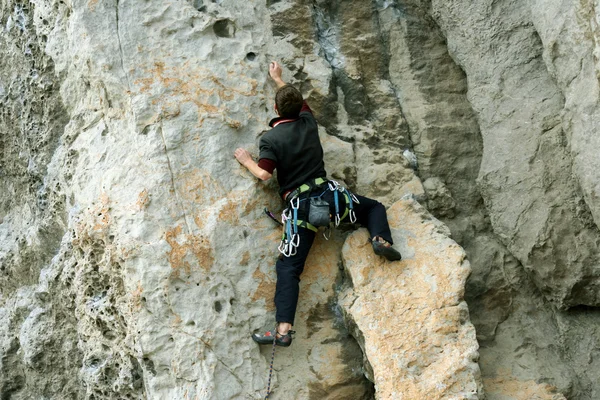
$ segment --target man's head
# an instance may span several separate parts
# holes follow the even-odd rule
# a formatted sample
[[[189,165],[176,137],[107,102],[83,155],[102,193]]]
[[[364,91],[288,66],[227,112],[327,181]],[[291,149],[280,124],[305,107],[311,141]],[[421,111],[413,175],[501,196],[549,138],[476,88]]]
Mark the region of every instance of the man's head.
[[[299,90],[290,85],[285,85],[277,90],[275,97],[276,109],[280,116],[286,118],[297,118],[302,107],[303,99]]]

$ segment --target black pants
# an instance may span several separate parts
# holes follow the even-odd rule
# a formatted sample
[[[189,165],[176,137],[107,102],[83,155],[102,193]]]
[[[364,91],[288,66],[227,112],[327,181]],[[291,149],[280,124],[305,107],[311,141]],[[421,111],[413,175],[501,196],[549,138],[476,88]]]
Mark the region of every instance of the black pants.
[[[300,276],[303,271],[306,260],[315,237],[315,232],[308,229],[298,228],[298,233],[300,237],[300,242],[295,255],[290,257],[281,256],[276,263],[277,280],[275,297],[276,313],[276,322],[288,322],[293,325],[298,301]],[[355,195],[361,203],[353,205],[358,223],[367,228],[371,237],[378,236],[393,244],[385,208],[382,204],[377,201],[361,196]],[[331,215],[335,215],[335,209],[333,192],[327,191],[321,197],[329,203]],[[308,201],[302,201],[298,213],[298,219],[307,220]],[[341,215],[345,206],[344,196],[340,194],[340,201]],[[310,196],[318,195],[322,193],[324,189],[318,189],[310,194]]]

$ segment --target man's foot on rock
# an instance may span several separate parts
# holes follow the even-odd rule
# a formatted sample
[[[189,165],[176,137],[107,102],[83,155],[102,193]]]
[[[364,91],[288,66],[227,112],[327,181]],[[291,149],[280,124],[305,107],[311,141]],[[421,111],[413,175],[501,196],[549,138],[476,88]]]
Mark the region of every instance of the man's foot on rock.
[[[274,338],[277,346],[287,347],[291,345],[292,341],[292,334],[295,334],[295,331],[290,330],[284,335],[277,333],[275,334],[276,330],[271,330],[273,331],[268,331],[264,334],[253,333],[252,338],[257,344],[263,345],[272,345]]]
[[[392,247],[390,243],[379,237],[375,237],[372,241],[373,250],[376,255],[384,256],[388,261],[398,261],[402,259],[402,257],[400,253]]]

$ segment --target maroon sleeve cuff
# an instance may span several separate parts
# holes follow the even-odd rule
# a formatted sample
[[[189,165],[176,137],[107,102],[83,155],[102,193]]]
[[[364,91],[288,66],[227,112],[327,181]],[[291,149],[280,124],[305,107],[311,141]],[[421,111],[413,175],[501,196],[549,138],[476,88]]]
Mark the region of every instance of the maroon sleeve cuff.
[[[266,171],[271,174],[272,174],[274,170],[276,167],[276,162],[272,160],[264,158],[261,158],[258,163],[258,167]]]
[[[312,114],[312,111],[308,105],[306,101],[307,100],[303,100],[303,104],[301,109],[300,112],[308,112]]]

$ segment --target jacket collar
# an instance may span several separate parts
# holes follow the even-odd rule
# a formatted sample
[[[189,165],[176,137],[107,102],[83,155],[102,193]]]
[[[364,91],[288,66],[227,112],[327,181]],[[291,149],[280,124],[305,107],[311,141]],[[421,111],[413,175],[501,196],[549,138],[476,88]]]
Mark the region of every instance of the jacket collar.
[[[280,117],[278,117],[273,119],[269,122],[269,126],[272,128],[276,127],[277,125],[286,123],[293,122],[298,120],[298,118],[293,119]]]

